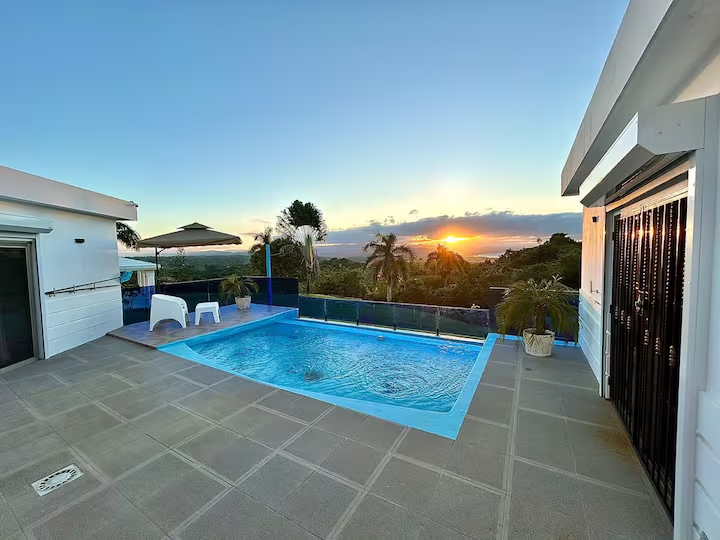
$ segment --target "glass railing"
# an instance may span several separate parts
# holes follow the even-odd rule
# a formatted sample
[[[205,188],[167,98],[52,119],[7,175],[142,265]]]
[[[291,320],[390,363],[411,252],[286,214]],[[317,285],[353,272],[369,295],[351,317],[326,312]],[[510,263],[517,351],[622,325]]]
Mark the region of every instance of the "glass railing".
[[[220,285],[224,278],[216,279],[158,284],[154,287],[123,287],[122,291],[123,311],[123,320],[125,325],[143,321],[149,321],[150,315],[150,297],[156,293],[166,294],[179,297],[185,300],[191,312],[199,302],[216,301],[222,306],[232,303],[233,299],[220,294]],[[271,305],[289,307],[298,307],[298,281],[294,278],[272,278],[272,288],[267,277],[251,277],[259,286],[259,292],[252,295],[252,302],[256,304]]]
[[[484,339],[490,331],[490,310],[427,305],[396,303],[304,296],[299,296],[299,315],[303,317],[381,327],[404,330],[408,330],[440,334],[446,334]]]

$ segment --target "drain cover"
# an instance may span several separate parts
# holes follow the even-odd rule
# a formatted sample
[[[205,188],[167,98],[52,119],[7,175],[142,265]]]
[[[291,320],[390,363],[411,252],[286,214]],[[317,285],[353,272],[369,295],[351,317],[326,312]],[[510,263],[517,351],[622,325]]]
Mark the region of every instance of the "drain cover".
[[[52,473],[51,474],[32,483],[31,485],[39,496],[43,496],[78,478],[84,474],[74,463],[70,465]]]

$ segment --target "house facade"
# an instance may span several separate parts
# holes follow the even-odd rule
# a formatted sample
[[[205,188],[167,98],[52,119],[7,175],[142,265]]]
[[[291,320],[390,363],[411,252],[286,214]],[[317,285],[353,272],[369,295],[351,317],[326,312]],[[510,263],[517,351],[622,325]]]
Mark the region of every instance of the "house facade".
[[[720,2],[689,0],[631,0],[564,168],[561,188],[563,196],[579,196],[584,208],[582,275],[579,342],[598,380],[599,393],[613,402],[657,491],[674,522],[675,539],[720,538],[720,337],[720,191],[718,187],[720,163]]]
[[[104,335],[109,331],[122,326],[122,307],[116,235],[116,220],[137,220],[137,209],[134,203],[0,166],[0,298],[0,369],[28,360],[48,358]]]

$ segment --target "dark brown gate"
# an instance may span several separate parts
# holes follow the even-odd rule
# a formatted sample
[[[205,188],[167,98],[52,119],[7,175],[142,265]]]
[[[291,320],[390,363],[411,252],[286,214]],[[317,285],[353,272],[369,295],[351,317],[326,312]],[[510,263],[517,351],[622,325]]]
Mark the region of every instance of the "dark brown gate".
[[[628,431],[637,452],[671,517],[673,512],[674,496],[675,451],[677,420],[679,357],[680,348],[686,228],[687,199],[683,198],[652,208],[643,210],[638,214],[616,219],[614,225],[614,244],[610,371],[610,395]]]

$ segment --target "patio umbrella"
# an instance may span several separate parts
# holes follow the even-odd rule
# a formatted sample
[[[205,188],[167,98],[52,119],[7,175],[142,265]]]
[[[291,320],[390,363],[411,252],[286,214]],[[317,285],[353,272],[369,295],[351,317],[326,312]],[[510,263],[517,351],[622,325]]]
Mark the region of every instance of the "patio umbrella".
[[[217,231],[196,222],[185,226],[180,227],[178,231],[144,239],[138,242],[138,247],[150,247],[155,248],[155,253],[156,267],[158,264],[158,257],[161,252],[168,248],[172,248],[242,244],[242,240],[237,236]]]

